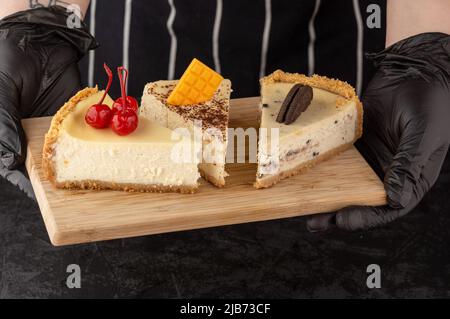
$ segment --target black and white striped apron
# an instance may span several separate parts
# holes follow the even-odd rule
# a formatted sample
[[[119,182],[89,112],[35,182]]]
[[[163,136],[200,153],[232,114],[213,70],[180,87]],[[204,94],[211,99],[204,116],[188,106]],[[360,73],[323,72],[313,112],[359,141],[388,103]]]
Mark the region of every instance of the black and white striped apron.
[[[361,92],[373,71],[369,62],[364,59],[364,52],[374,52],[384,48],[385,34],[385,0],[198,0],[91,0],[91,5],[85,20],[101,46],[81,61],[82,78],[85,85],[104,85],[106,79],[102,66],[104,61],[112,67],[123,65],[129,68],[130,76],[128,87],[129,93],[139,98],[145,83],[156,80],[179,78],[192,58],[196,57],[233,81],[233,98],[259,95],[259,78],[277,69],[308,74],[315,73],[348,81]],[[368,6],[375,3],[381,7],[381,28],[369,28],[366,23]],[[113,96],[119,95],[118,80],[111,91]]]

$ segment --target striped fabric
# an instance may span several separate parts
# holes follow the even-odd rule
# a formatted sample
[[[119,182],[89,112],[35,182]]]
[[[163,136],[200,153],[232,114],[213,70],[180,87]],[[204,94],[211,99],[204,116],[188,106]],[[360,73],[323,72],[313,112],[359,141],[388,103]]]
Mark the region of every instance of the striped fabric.
[[[369,62],[364,59],[364,52],[374,52],[384,48],[385,22],[385,0],[232,0],[91,0],[91,5],[86,16],[86,22],[102,46],[85,58],[80,64],[84,85],[103,85],[106,80],[101,63],[106,62],[112,67],[123,65],[128,67],[131,75],[128,87],[130,94],[140,98],[145,83],[153,80],[178,78],[194,56],[233,81],[233,97],[257,96],[259,89],[258,78],[279,68],[288,71],[309,74],[315,73],[339,78],[353,84],[361,93],[373,71]],[[366,26],[367,6],[374,3],[380,5],[382,16],[382,29],[370,29]],[[115,97],[119,94],[118,80],[111,91]]]

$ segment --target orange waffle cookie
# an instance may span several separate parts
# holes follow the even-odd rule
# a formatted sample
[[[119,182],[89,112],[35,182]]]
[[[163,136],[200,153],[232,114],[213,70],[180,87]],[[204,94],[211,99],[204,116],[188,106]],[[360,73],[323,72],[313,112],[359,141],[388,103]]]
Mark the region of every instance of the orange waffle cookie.
[[[178,83],[170,95],[167,100],[168,103],[174,105],[190,105],[202,103],[210,100],[214,95],[223,79],[222,76],[198,60],[194,58],[186,70]]]

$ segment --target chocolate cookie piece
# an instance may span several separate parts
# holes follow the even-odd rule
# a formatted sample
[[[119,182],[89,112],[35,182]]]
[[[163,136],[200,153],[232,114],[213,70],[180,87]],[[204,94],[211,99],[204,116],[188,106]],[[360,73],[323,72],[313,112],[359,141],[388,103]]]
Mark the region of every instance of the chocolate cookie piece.
[[[300,84],[296,84],[291,88],[282,104],[277,117],[276,120],[279,123],[284,123],[287,112],[293,99],[301,85]]]
[[[298,90],[294,97],[286,114],[284,124],[288,125],[296,121],[302,112],[306,111],[312,100],[313,96],[313,89],[309,86],[302,85]]]
[[[294,122],[300,115],[303,112],[307,109],[311,102],[313,97],[313,91],[311,87],[307,85],[295,84],[291,89],[285,99],[281,107],[276,120],[279,123],[283,123],[288,125]]]

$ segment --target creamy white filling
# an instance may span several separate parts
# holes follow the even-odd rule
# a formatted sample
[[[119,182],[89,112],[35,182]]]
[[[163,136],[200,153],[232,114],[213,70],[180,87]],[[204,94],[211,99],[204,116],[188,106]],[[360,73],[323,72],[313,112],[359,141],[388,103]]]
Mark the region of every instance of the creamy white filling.
[[[357,114],[356,107],[349,107],[345,112],[340,112],[334,117],[324,119],[315,125],[311,125],[304,133],[305,134],[295,139],[285,137],[282,139],[280,152],[280,170],[287,170],[295,167],[300,164],[314,159],[318,156],[334,149],[338,146],[352,142],[355,137],[357,120],[355,121]]]
[[[55,165],[56,177],[57,182],[88,180],[95,180],[116,183],[124,183],[150,185],[187,185],[192,186],[196,185],[199,175],[196,162],[186,163],[174,163],[171,159],[172,143],[160,143],[156,144],[142,143],[104,143],[92,141],[81,141],[62,131],[58,138],[52,159]]]

